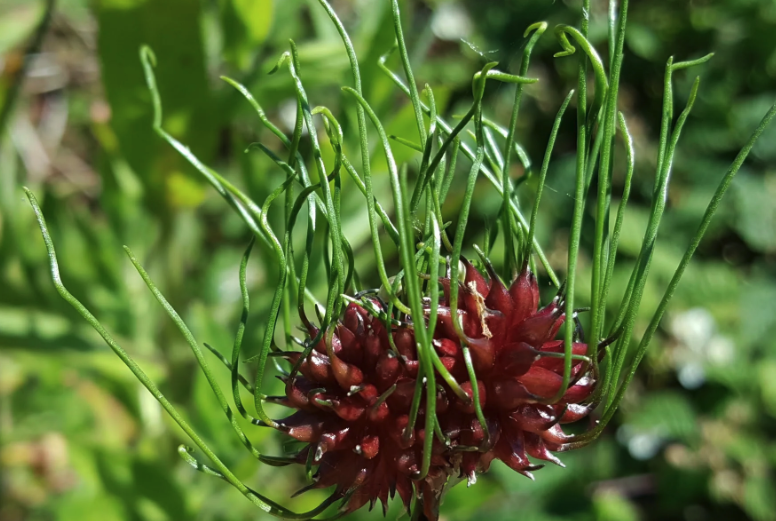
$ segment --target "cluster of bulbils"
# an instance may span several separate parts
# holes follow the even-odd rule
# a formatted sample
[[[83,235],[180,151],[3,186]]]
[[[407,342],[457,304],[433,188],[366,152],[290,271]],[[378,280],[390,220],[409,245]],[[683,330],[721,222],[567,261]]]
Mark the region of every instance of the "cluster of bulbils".
[[[537,280],[526,267],[508,288],[492,272],[489,281],[466,260],[464,281],[459,284],[460,299],[457,312],[475,372],[479,400],[487,428],[487,435],[475,413],[471,381],[465,364],[461,341],[453,326],[449,304],[450,278],[440,279],[445,293],[439,304],[433,347],[443,365],[461,386],[457,394],[437,375],[436,414],[440,433],[425,433],[425,398],[421,401],[416,421],[411,425],[411,408],[420,369],[412,324],[393,326],[391,331],[362,305],[350,302],[335,329],[328,349],[322,339],[302,361],[300,352],[287,352],[284,356],[293,364],[298,364],[298,373],[285,380],[285,396],[278,400],[298,412],[276,423],[280,430],[308,445],[294,459],[303,465],[310,457],[317,468],[312,485],[303,489],[336,487],[335,494],[348,498],[343,508],[349,512],[380,499],[385,510],[388,497],[398,493],[408,510],[414,493],[421,497],[425,516],[436,520],[441,495],[448,478],[466,477],[473,484],[478,473],[487,471],[493,459],[499,459],[516,471],[533,479],[531,472],[541,467],[528,458],[562,464],[552,453],[567,450],[569,438],[560,427],[588,416],[596,379],[590,364],[581,356],[573,360],[570,385],[559,398],[564,368],[563,341],[555,339],[565,319],[561,295],[540,310]],[[429,471],[420,479],[425,436],[434,436]],[[579,355],[587,353],[587,344],[575,341],[572,353]],[[385,310],[380,300],[374,297],[372,309]],[[312,325],[308,333],[314,338],[319,331]]]

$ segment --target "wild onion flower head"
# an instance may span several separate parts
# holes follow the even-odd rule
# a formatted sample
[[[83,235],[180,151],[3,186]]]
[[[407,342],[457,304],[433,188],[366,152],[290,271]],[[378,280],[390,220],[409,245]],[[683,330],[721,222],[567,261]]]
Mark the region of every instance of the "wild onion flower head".
[[[252,383],[240,374],[242,342],[249,310],[246,270],[252,245],[245,252],[239,273],[244,309],[229,359],[208,346],[231,373],[232,405],[227,401],[190,330],[127,248],[131,262],[187,341],[234,432],[253,457],[268,465],[304,464],[311,481],[305,489],[333,487],[330,498],[308,513],[287,510],[238,479],[90,312],[62,284],[53,243],[34,195],[27,190],[47,246],[55,288],[96,330],[210,461],[198,462],[191,447],[181,446],[179,454],[196,469],[229,482],[260,509],[281,518],[310,519],[340,503],[338,516],[397,494],[417,518],[436,519],[443,490],[460,477],[471,483],[497,459],[528,478],[545,462],[560,463],[556,453],[587,445],[599,435],[612,418],[676,288],[721,199],[760,134],[776,114],[774,104],[727,171],[644,334],[638,340],[632,363],[625,365],[661,221],[676,147],[699,88],[696,79],[684,110],[673,122],[672,74],[710,59],[667,63],[660,140],[649,219],[638,257],[614,314],[607,314],[618,244],[633,173],[634,152],[625,117],[616,110],[627,6],[623,1],[611,30],[610,58],[604,62],[586,38],[587,17],[579,29],[564,25],[554,28],[565,57],[575,53],[595,73],[594,98],[588,103],[586,67],[580,67],[577,106],[578,147],[565,280],[562,284],[535,236],[538,211],[558,128],[575,91],[571,90],[558,110],[541,167],[535,170],[514,137],[523,88],[537,80],[526,77],[533,47],[548,27],[543,21],[528,27],[519,74],[504,73],[488,62],[472,79],[473,105],[454,127],[438,115],[431,86],[419,93],[403,37],[398,1],[391,0],[397,46],[378,60],[378,66],[412,101],[418,136],[395,136],[394,144],[415,149],[422,155],[414,175],[397,166],[382,122],[364,96],[358,59],[346,30],[326,0],[318,0],[341,35],[351,66],[353,87],[343,87],[359,125],[354,137],[361,156],[360,168],[348,159],[350,142],[331,109],[310,105],[293,41],[273,72],[287,70],[293,81],[299,114],[290,138],[273,124],[245,86],[225,77],[255,108],[260,121],[288,151],[284,160],[260,142],[253,146],[266,154],[287,177],[260,205],[200,160],[162,128],[162,101],[156,88],[154,52],[144,46],[140,54],[154,108],[153,130],[186,158],[240,216],[257,241],[275,260],[277,282],[256,363],[256,378]],[[480,178],[489,181],[501,197],[498,230],[503,241],[502,278],[482,251],[478,269],[462,255],[475,185]],[[344,197],[364,197],[380,291],[362,288],[351,245],[343,232],[340,204]],[[302,450],[290,456],[267,456],[251,444],[231,408],[252,424],[276,429],[304,444]],[[487,80],[515,84],[515,100],[508,128],[483,118],[483,97]],[[586,304],[584,334],[575,295],[577,267],[584,215],[592,215],[590,299]],[[370,131],[376,131],[389,170],[392,215],[373,186]],[[323,256],[328,290],[315,323],[308,319],[310,264]],[[451,223],[444,221],[445,200],[462,163],[469,167]],[[279,369],[285,394],[265,396],[262,386],[271,361],[290,363]],[[326,171],[314,119],[320,116],[334,156],[334,169]],[[279,197],[285,198],[283,230],[270,227],[268,215]],[[614,222],[609,220],[613,175],[621,176],[623,187]],[[391,240],[399,254],[397,270],[390,274],[382,250],[383,240]],[[517,183],[508,174],[514,156],[522,163],[533,183]],[[556,296],[542,306],[535,273],[556,287]],[[298,309],[298,322],[284,314],[284,343],[275,340],[281,309]],[[264,408],[268,402],[297,410],[285,418],[272,419]],[[398,48],[406,83],[387,66],[387,58]],[[582,432],[568,436],[562,426],[595,415]],[[523,214],[524,186],[535,186],[530,214]],[[309,162],[299,151],[304,129],[313,152]],[[242,403],[241,386],[253,395],[254,415]],[[351,177],[360,194],[343,190],[342,173]],[[613,167],[615,151],[626,158],[625,172]],[[306,337],[296,340],[289,331],[302,324]],[[462,140],[467,125],[474,125],[473,142]],[[615,149],[615,134],[622,136],[623,150]],[[307,168],[314,169],[320,182],[313,183]],[[485,243],[492,245],[498,237],[490,234]],[[297,228],[304,221],[304,241]]]
[[[388,497],[396,492],[409,510],[414,490],[422,496],[426,518],[436,518],[441,495],[449,478],[465,476],[472,485],[478,473],[487,471],[493,459],[499,459],[516,471],[533,479],[531,472],[542,467],[528,458],[563,465],[552,452],[567,450],[570,439],[560,426],[586,417],[594,405],[590,400],[598,380],[584,357],[588,345],[574,342],[573,382],[563,393],[563,340],[554,340],[565,319],[562,294],[540,309],[537,280],[526,266],[508,288],[491,268],[489,281],[470,263],[464,260],[464,279],[458,283],[462,297],[456,311],[463,328],[460,338],[453,325],[448,290],[439,305],[432,354],[452,377],[451,385],[443,380],[438,383],[433,413],[416,391],[423,388],[413,324],[391,318],[389,331],[382,320],[386,305],[373,296],[363,295],[370,307],[354,302],[348,305],[328,344],[322,337],[307,356],[299,352],[286,352],[282,355],[300,371],[285,377],[285,395],[274,400],[299,411],[277,423],[279,429],[308,445],[297,455],[297,463],[319,465],[312,484],[304,489],[335,487],[341,495],[354,490],[346,503],[347,512],[381,499],[385,511]],[[428,472],[422,475],[423,447],[427,435],[434,438]],[[467,345],[476,380],[469,381],[463,347]],[[435,414],[435,432],[426,434],[424,426],[427,414]],[[319,330],[309,325],[310,338],[317,338]],[[449,289],[450,278],[443,278],[441,284]],[[430,312],[425,304],[424,322]],[[486,420],[481,424],[477,412]]]

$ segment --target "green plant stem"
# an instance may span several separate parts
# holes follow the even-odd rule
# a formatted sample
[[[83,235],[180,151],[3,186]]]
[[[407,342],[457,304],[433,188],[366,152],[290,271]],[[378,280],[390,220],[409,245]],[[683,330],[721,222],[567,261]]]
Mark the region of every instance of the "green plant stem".
[[[502,174],[502,202],[501,217],[503,221],[505,248],[504,272],[510,275],[510,279],[514,278],[518,269],[516,255],[517,251],[514,245],[514,236],[510,231],[515,227],[514,216],[510,210],[510,203],[512,199],[512,189],[509,174],[510,170],[513,144],[515,140],[516,128],[524,84],[517,84],[516,87],[509,127],[505,140],[503,155]],[[523,34],[524,38],[531,36],[524,49],[518,76],[526,76],[530,62],[530,58],[535,44],[546,30],[549,25],[545,22],[539,22],[529,26]]]
[[[421,107],[419,94],[410,63],[402,28],[401,17],[398,0],[391,0],[391,5],[394,30],[402,64],[410,91],[410,95],[414,111],[416,123],[420,140],[420,144],[422,148],[426,146],[427,136]]]
[[[628,6],[628,0],[623,0],[617,22],[617,30],[616,41],[609,80],[609,85],[604,103],[603,126],[603,140],[598,171],[598,192],[596,208],[595,229],[591,283],[591,324],[588,336],[588,355],[594,359],[597,367],[597,347],[603,327],[605,308],[605,301],[603,297],[603,289],[609,261],[607,244],[609,239],[609,218],[611,195],[611,168],[613,161],[614,138],[617,124],[616,119],[620,75],[623,58],[623,53]]]
[[[527,248],[531,248],[534,238],[539,206],[541,199],[548,169],[552,153],[562,119],[568,105],[574,94],[573,88],[566,97],[559,110],[555,118],[554,122],[548,142],[540,172],[540,176],[528,230],[528,239],[525,243]],[[522,258],[528,259],[529,253],[525,252]]]
[[[660,224],[666,205],[668,193],[668,183],[675,150],[685,122],[694,104],[699,86],[700,78],[695,79],[687,104],[678,119],[665,153],[664,159],[656,175],[656,183],[651,212],[635,269],[637,273],[623,323],[622,341],[622,348],[616,354],[613,367],[611,381],[613,385],[617,383],[624,363],[634,325],[648,275]],[[607,400],[607,409],[615,405],[614,396],[610,394]]]
[[[614,405],[607,408],[603,416],[594,429],[586,433],[575,437],[574,442],[570,443],[567,448],[572,449],[586,444],[600,434],[614,415],[616,409],[616,405],[620,403],[651,341],[684,273],[708,228],[718,208],[721,201],[754,145],[776,116],[776,102],[764,116],[756,129],[742,148],[725,174],[707,207],[700,224],[685,252],[637,348],[634,361],[625,377],[612,401]]]
[[[551,281],[556,287],[560,287],[560,282],[548,260],[541,245],[535,240],[533,247],[535,253],[540,260]],[[409,89],[396,74],[395,74],[385,65],[388,55],[383,55],[378,62],[378,65],[406,95],[409,95]],[[503,197],[502,183],[489,169],[480,163],[480,170],[496,189],[499,195]],[[517,219],[520,226],[527,230],[528,225],[527,221],[522,214],[514,199],[510,201],[510,208]],[[464,143],[460,143],[459,148],[469,160],[475,161],[475,153]],[[437,118],[438,124],[443,134],[449,135],[454,129],[441,118]],[[421,106],[424,112],[429,113],[430,109],[421,103]],[[443,195],[446,195],[447,191],[443,189]],[[440,200],[444,203],[444,196]],[[453,159],[457,156],[453,154]]]
[[[278,505],[252,490],[240,481],[197,434],[188,423],[140,367],[114,339],[87,308],[67,290],[61,280],[55,248],[52,241],[44,218],[34,194],[25,186],[24,191],[35,213],[49,257],[51,275],[55,288],[61,297],[73,307],[97,332],[140,382],[155,398],[175,422],[189,437],[196,446],[213,462],[216,472],[220,473],[226,481],[236,488],[255,505],[264,511],[274,516],[289,519],[309,519],[306,514],[297,514]]]

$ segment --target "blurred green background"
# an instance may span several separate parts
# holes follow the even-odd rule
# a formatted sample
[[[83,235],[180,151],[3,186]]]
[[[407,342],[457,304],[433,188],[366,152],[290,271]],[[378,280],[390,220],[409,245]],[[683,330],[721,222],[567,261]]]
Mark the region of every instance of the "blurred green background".
[[[64,281],[122,343],[239,477],[262,493],[299,511],[313,507],[323,494],[286,499],[303,484],[301,470],[257,465],[233,436],[185,344],[123,255],[121,244],[129,245],[199,339],[227,351],[240,311],[237,268],[250,232],[180,156],[151,131],[151,103],[138,57],[139,45],[150,44],[159,59],[156,74],[165,111],[163,126],[201,158],[261,202],[284,175],[262,155],[242,151],[256,139],[279,151],[281,145],[260,126],[248,104],[217,76],[225,73],[245,83],[284,132],[294,126],[295,102],[288,74],[267,75],[291,37],[300,45],[301,73],[312,102],[345,112],[346,149],[355,155],[355,113],[338,88],[351,81],[340,38],[315,0],[59,0],[38,53],[29,59],[26,77],[0,141],[0,520],[246,520],[266,517],[226,483],[198,474],[176,456],[176,447],[187,440],[117,358],[55,292],[48,275],[44,246],[20,186],[30,186],[41,202],[58,249]],[[765,133],[735,182],[676,295],[638,377],[605,435],[590,447],[562,456],[567,468],[544,468],[533,483],[498,463],[471,488],[453,487],[442,506],[443,519],[596,520],[776,520],[776,127]],[[657,149],[664,63],[671,54],[682,60],[716,52],[711,63],[676,76],[677,107],[685,101],[695,74],[702,74],[701,93],[679,145],[666,214],[637,332],[643,330],[724,170],[776,96],[776,0],[652,0],[631,5],[620,104],[634,136],[637,158],[632,197],[620,248],[623,269],[633,264],[646,221]],[[578,24],[580,1],[415,0],[402,3],[410,54],[419,84],[429,83],[446,118],[469,108],[471,76],[488,57],[510,72],[519,66],[523,30],[535,21]],[[394,40],[387,0],[332,0],[351,34],[361,61],[366,96],[392,134],[414,137],[412,107],[375,65]],[[549,30],[538,44],[529,74],[542,80],[527,88],[517,135],[534,162],[540,162],[555,112],[575,79],[577,60],[552,58],[560,48]],[[556,269],[563,274],[570,215],[575,140],[572,116],[562,126],[541,209],[539,235]],[[0,5],[0,107],[6,103],[44,9],[43,1],[1,0]],[[378,285],[361,198],[346,180],[343,225],[356,253],[361,278]],[[248,349],[257,347],[276,277],[265,251],[249,267],[252,308]],[[485,183],[478,187],[470,230],[471,241],[480,241],[496,220],[497,194]],[[506,124],[513,95],[512,87],[489,85],[485,115]],[[593,0],[591,40],[605,54],[607,1]],[[283,453],[283,440],[266,430],[248,427],[250,437],[267,453]],[[394,143],[397,160],[417,166],[419,154]],[[376,194],[387,186],[383,160],[375,154]],[[447,218],[454,219],[462,185],[454,183]],[[582,256],[579,297],[585,299],[588,262]],[[615,310],[627,271],[619,271],[611,311]],[[381,513],[362,510],[351,519],[378,519]],[[392,505],[387,519],[400,518],[399,504]]]

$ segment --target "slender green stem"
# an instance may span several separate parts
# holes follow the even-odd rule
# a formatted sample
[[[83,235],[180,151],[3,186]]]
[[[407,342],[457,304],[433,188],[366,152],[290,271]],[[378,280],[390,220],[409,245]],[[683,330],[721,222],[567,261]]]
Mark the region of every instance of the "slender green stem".
[[[502,170],[502,200],[501,217],[503,222],[505,250],[504,255],[504,271],[513,277],[518,268],[516,255],[517,251],[514,244],[514,236],[510,231],[515,227],[514,216],[510,210],[510,202],[512,198],[512,189],[509,176],[512,156],[512,145],[515,141],[516,128],[524,84],[517,84],[516,87],[509,127],[506,137],[504,146]],[[533,33],[524,50],[519,71],[519,76],[526,76],[532,52],[535,44],[548,27],[547,22],[539,22],[528,27],[523,35],[524,38]]]
[[[250,300],[247,287],[247,266],[252,248],[255,240],[251,240],[242,258],[239,271],[239,280],[242,302],[243,306],[239,324],[233,345],[231,360],[231,381],[233,398],[236,407],[242,416],[248,420],[249,416],[243,405],[239,390],[238,382],[240,377],[239,372],[239,365],[243,339],[247,323],[250,306]],[[251,386],[254,396],[256,392],[255,387]]]
[[[534,251],[548,275],[551,281],[556,287],[560,287],[560,282],[548,260],[541,245],[535,239],[534,246]],[[380,57],[378,64],[379,68],[406,94],[409,95],[409,89],[397,75],[387,68],[385,63],[390,53]],[[489,169],[480,162],[480,169],[484,176],[492,183],[499,195],[503,197],[502,182]],[[510,208],[517,219],[520,227],[527,229],[528,225],[527,221],[522,214],[515,200],[513,198],[510,202]],[[464,143],[459,143],[459,148],[466,157],[472,161],[475,161],[475,153]],[[454,130],[442,118],[438,118],[437,122],[443,134],[448,135]],[[424,112],[429,113],[430,109],[424,105],[422,105]],[[443,190],[442,195],[446,195],[448,190]],[[444,202],[445,197],[440,197],[441,202]],[[456,154],[452,154],[454,159],[458,156]],[[454,169],[450,169],[451,176]],[[449,187],[447,180],[445,185]]]
[[[666,204],[668,192],[668,184],[674,153],[685,122],[694,104],[697,95],[700,79],[696,78],[691,91],[687,105],[681,114],[672,133],[663,164],[661,169],[656,176],[656,190],[653,200],[651,213],[636,266],[637,273],[632,295],[628,304],[628,310],[625,316],[622,336],[623,348],[617,353],[612,370],[612,382],[617,382],[622,368],[640,304],[650,267],[660,223]],[[614,405],[615,396],[608,396],[607,409]]]
[[[434,102],[433,92],[427,84],[424,91],[429,97],[429,107],[431,108],[430,117],[429,132],[430,138],[426,140],[419,170],[419,180],[415,187],[410,204],[412,209],[417,208],[419,200],[423,197],[424,191],[427,187],[427,182],[432,178],[438,167],[432,169],[429,165],[429,160],[432,148],[436,137],[437,129],[436,120],[437,118],[435,100]]]
[[[513,75],[493,70],[497,62],[493,62],[486,65],[483,70],[475,74],[474,84],[484,87],[486,79],[493,79],[507,83],[513,83],[519,85],[536,83],[539,79]],[[473,105],[470,109],[461,119],[452,131],[447,132],[447,136],[432,160],[428,167],[427,172],[434,172],[444,156],[445,153],[453,141],[475,115],[475,106]],[[421,181],[420,189],[416,189],[411,204],[411,211],[415,212],[420,200],[420,195],[425,188],[427,182],[430,176],[425,175]],[[431,109],[421,104],[421,109],[425,109],[430,113]],[[497,179],[493,184],[498,186],[501,184]],[[441,120],[437,119],[441,125]]]
[[[555,118],[551,133],[549,138],[540,172],[539,183],[536,194],[528,231],[528,239],[525,243],[527,248],[531,247],[534,241],[534,238],[539,206],[552,153],[562,119],[568,105],[574,94],[573,88],[566,97],[559,110]],[[526,259],[530,256],[528,251],[522,256]]]
[[[424,120],[420,102],[420,97],[409,60],[409,57],[404,39],[398,0],[391,0],[392,15],[395,35],[402,64],[410,91],[410,95],[415,115],[421,147],[425,147],[427,138]]]
[[[592,276],[591,281],[591,325],[589,334],[588,355],[597,359],[595,355],[603,326],[605,307],[605,302],[602,298],[605,275],[608,270],[608,260],[609,220],[611,193],[611,166],[613,162],[613,150],[616,125],[617,102],[623,53],[628,6],[628,0],[623,0],[617,22],[617,35],[609,81],[609,86],[604,104],[603,127],[603,139],[598,176],[598,192],[596,210]]]
[[[203,342],[203,345],[231,372],[233,366],[231,362],[223,355],[217,350],[206,342]],[[252,394],[254,393],[253,386],[245,377],[238,373],[238,380],[245,390]]]
[[[166,141],[202,174],[205,178],[238,214],[248,226],[259,238],[266,247],[270,247],[268,240],[257,224],[255,218],[257,218],[260,212],[254,203],[247,197],[242,197],[242,205],[236,200],[242,196],[233,194],[241,192],[231,185],[225,186],[226,180],[201,162],[189,149],[162,129],[162,106],[153,69],[156,63],[156,58],[152,50],[146,46],[142,46],[140,50],[140,58],[144,71],[146,82],[152,97],[153,113],[153,122],[152,127],[156,133]]]
[[[580,59],[577,91],[577,139],[576,176],[571,231],[569,238],[565,303],[564,351],[565,357],[564,362],[563,383],[554,398],[559,400],[565,393],[568,385],[572,364],[571,356],[574,342],[575,326],[573,319],[574,312],[577,264],[578,260],[583,216],[585,204],[585,176],[586,172],[588,139],[586,123],[587,117],[587,63],[585,59]],[[586,42],[589,20],[590,0],[583,0],[582,10],[583,14],[580,34]],[[596,89],[596,96],[601,89],[600,85]]]
[[[371,167],[365,109],[363,105],[359,102],[356,106],[360,143],[360,148],[362,164],[362,169],[366,194],[367,207],[370,233],[375,254],[375,260],[381,280],[385,288],[390,288],[386,271],[379,238],[376,207],[371,174]],[[345,47],[353,76],[354,92],[363,99],[362,84],[359,63],[352,43],[348,34],[339,18],[327,0],[318,0],[335,26]],[[403,307],[396,298],[397,307]]]
[[[593,69],[596,86],[595,99],[590,113],[595,114],[604,101],[609,86],[609,82],[601,59],[597,52],[587,39],[587,31],[586,26],[589,21],[586,16],[583,19],[582,31],[567,25],[558,25],[555,29],[555,34],[564,50],[555,54],[554,57],[560,57],[569,56],[575,53],[576,49],[568,40],[569,35],[575,40],[589,59]]]
[[[242,443],[257,459],[260,454],[252,445],[243,432],[229,406],[198,344],[192,333],[175,310],[169,303],[155,285],[129,248],[124,245],[124,250],[133,265],[154,297],[177,326],[189,345],[217,400],[220,407],[228,418],[233,429]]]
[[[618,390],[595,429],[577,437],[573,443],[569,444],[568,448],[584,445],[599,435],[612,418],[645,353],[651,340],[684,273],[708,228],[718,208],[721,201],[754,145],[776,116],[776,102],[764,116],[758,126],[740,151],[723,177],[705,212],[700,224],[678,266],[637,348],[634,360]]]
[[[485,82],[491,67],[495,66],[494,62],[485,65],[481,73],[475,74],[473,81],[474,103],[473,107],[477,144],[477,154],[469,173],[463,203],[461,207],[450,262],[450,299],[451,319],[456,332],[463,347],[464,361],[468,372],[473,394],[473,404],[476,416],[485,435],[485,440],[489,440],[489,433],[487,423],[484,418],[478,394],[478,383],[467,345],[467,340],[455,310],[458,310],[459,286],[457,282],[459,278],[460,260],[465,232],[472,201],[474,190],[482,162],[485,157],[485,150],[482,120],[482,99],[484,92]]]
[[[601,298],[602,306],[605,306],[608,299],[609,288],[613,276],[619,241],[626,207],[629,199],[632,179],[635,167],[635,152],[632,138],[628,129],[626,121],[622,113],[619,113],[619,124],[626,151],[627,168],[624,183],[622,197],[620,201],[609,247],[607,271],[603,281],[603,288]],[[603,313],[604,309],[600,311]]]
[[[291,53],[288,60],[281,57],[281,62],[285,61],[293,78],[297,96],[303,108],[303,116],[310,138],[313,151],[314,163],[320,180],[323,197],[329,217],[330,237],[333,267],[337,276],[338,285],[330,289],[330,294],[335,295],[332,309],[327,308],[327,320],[338,313],[340,300],[339,295],[345,291],[345,271],[343,261],[343,255],[341,239],[341,227],[339,214],[329,184],[325,181],[327,177],[312,115],[306,93],[300,77],[298,57],[295,43],[290,39]]]
[[[61,279],[55,249],[47,228],[45,220],[35,197],[29,189],[24,188],[26,195],[35,213],[49,257],[51,275],[55,287],[60,296],[72,306],[96,331],[142,384],[155,398],[175,422],[189,437],[192,441],[212,462],[215,467],[214,471],[221,475],[255,505],[264,511],[274,516],[283,518],[304,519],[308,518],[285,509],[252,490],[240,481],[197,434],[177,410],[150,379],[142,369],[114,339],[87,308],[66,289]]]
[[[429,470],[434,436],[433,435],[436,417],[436,377],[430,354],[433,350],[431,343],[431,338],[423,317],[423,307],[418,275],[414,258],[415,249],[411,223],[411,216],[408,207],[405,203],[407,191],[406,184],[406,169],[400,179],[397,174],[393,158],[388,155],[389,170],[391,176],[397,216],[399,216],[400,234],[402,241],[400,248],[403,269],[406,275],[404,279],[405,291],[410,304],[413,319],[415,340],[421,367],[420,371],[425,375],[426,397],[425,410],[425,431],[426,435],[423,445],[423,457],[420,475],[415,479],[422,480],[427,476]],[[380,138],[387,144],[383,131]]]

